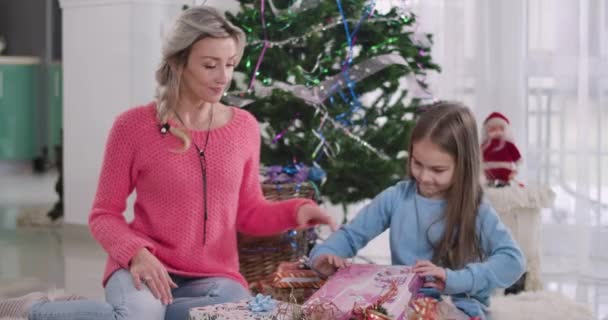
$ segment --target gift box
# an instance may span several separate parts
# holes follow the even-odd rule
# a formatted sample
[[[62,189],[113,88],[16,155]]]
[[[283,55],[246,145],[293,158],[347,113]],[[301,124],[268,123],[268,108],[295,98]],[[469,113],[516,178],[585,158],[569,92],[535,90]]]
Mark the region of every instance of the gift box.
[[[323,285],[324,281],[319,278],[312,270],[302,270],[300,271],[276,272],[273,276],[272,280],[266,292],[278,300],[284,301],[292,303],[301,304],[307,300],[312,295]]]
[[[312,319],[337,319],[342,320],[354,318],[359,319],[403,319],[407,316],[408,306],[415,297],[422,284],[422,280],[413,272],[411,267],[405,266],[385,266],[366,264],[356,264],[340,270],[327,281],[325,285],[321,288],[306,301],[303,306],[304,313]],[[379,313],[384,313],[388,316],[383,318]]]
[[[308,288],[319,289],[325,282],[313,271],[305,267],[305,265],[299,262],[283,262],[279,264],[277,271],[272,276],[271,286],[275,288]]]
[[[323,282],[313,271],[309,270],[303,270],[299,271],[295,271],[277,272],[273,275],[271,286],[277,288],[312,288],[317,289],[322,286]]]
[[[218,304],[209,306],[192,308],[189,313],[189,320],[275,320],[290,320],[296,318],[293,314],[301,314],[301,309],[299,306],[275,300],[273,306],[267,309],[252,311],[251,300],[244,300],[239,302]]]
[[[277,271],[270,276],[266,280],[256,282],[250,285],[250,290],[255,293],[260,293],[271,296],[278,300],[298,304],[302,304],[324,284],[324,280],[320,279],[316,273],[308,268],[302,262],[296,261],[294,262],[283,262],[279,264]]]

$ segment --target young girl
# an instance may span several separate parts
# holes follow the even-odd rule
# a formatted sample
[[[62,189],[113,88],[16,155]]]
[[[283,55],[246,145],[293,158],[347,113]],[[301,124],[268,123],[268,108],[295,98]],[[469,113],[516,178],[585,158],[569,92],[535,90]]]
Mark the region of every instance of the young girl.
[[[372,239],[389,227],[392,265],[414,265],[414,271],[425,279],[424,287],[433,288],[451,297],[456,306],[470,316],[485,319],[484,309],[488,304],[492,289],[510,287],[524,272],[525,264],[522,252],[491,206],[482,201],[482,190],[480,184],[480,156],[476,123],[473,115],[463,104],[443,102],[427,108],[420,117],[412,132],[409,154],[409,167],[410,179],[399,183],[385,190],[360,212],[354,220],[337,231],[325,242],[315,247],[311,253],[311,266],[318,272],[326,276],[347,265],[345,258],[352,257]]]

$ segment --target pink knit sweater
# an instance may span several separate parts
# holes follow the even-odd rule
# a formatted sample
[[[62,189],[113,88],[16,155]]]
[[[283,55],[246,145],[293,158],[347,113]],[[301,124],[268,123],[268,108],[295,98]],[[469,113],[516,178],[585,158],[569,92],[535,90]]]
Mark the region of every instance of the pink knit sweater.
[[[146,247],[163,263],[170,273],[194,277],[220,276],[234,279],[248,287],[239,271],[236,232],[257,235],[273,234],[296,226],[296,213],[299,206],[312,201],[302,199],[274,202],[265,201],[261,190],[259,179],[260,134],[257,120],[245,110],[232,108],[233,116],[229,123],[211,131],[206,153],[207,162],[208,217],[206,242],[203,246],[203,233],[204,223],[202,175],[198,154],[193,146],[184,153],[171,152],[181,147],[181,141],[170,134],[161,135],[156,117],[155,104],[151,104],[126,111],[117,118],[111,130],[107,143],[96,196],[89,219],[90,231],[109,255],[103,280],[104,285],[113,272],[121,268],[129,269],[129,262],[139,249]],[[135,189],[137,197],[134,206],[134,220],[128,223],[123,215],[127,198]],[[193,141],[202,148],[207,131],[190,131]]]

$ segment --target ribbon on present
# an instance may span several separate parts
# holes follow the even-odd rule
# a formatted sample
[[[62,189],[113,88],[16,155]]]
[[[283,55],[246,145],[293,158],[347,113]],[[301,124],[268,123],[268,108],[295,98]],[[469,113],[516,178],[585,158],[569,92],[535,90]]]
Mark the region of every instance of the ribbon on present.
[[[282,320],[312,320],[305,317],[301,306],[297,304],[291,303],[280,303],[276,311],[276,316],[271,319]]]
[[[293,270],[289,271],[278,272],[274,273],[273,280],[271,285],[276,288],[313,288],[318,289],[324,284],[323,280],[319,278],[315,272],[311,270]]]
[[[368,310],[364,319],[367,320],[392,320],[392,318],[385,314],[378,311],[372,310]]]
[[[302,309],[305,319],[325,320],[329,320],[342,319],[343,315],[339,308],[331,301],[327,301],[320,299],[315,299],[315,300],[307,302]]]
[[[281,262],[277,268],[277,270],[270,278],[270,286],[274,288],[285,289],[319,289],[325,282],[313,271],[307,268],[304,262],[305,258],[303,258],[298,261],[288,262]]]
[[[386,310],[381,306],[397,296],[398,290],[398,286],[395,281],[391,281],[388,291],[376,299],[374,303],[365,307],[355,306],[352,312],[351,320],[388,320],[392,319],[386,314]]]
[[[392,318],[385,314],[380,311],[371,308],[371,306],[364,309],[356,311],[353,311],[352,317],[349,319],[356,320],[392,320]]]
[[[439,300],[429,297],[421,296],[411,301],[410,306],[410,312],[407,320],[436,320],[440,319]]]
[[[249,310],[255,313],[262,312],[268,312],[273,310],[276,306],[276,301],[270,296],[263,295],[258,293],[254,298],[250,299],[248,303]]]

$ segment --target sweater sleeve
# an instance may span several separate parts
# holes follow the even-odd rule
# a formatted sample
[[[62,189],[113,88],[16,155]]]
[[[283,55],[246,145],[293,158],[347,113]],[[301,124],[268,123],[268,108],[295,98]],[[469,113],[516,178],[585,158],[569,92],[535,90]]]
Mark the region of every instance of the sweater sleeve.
[[[249,155],[246,160],[239,195],[237,223],[237,230],[243,233],[253,235],[269,235],[279,233],[297,227],[297,212],[300,206],[307,204],[316,205],[315,202],[309,199],[293,199],[273,202],[266,200],[262,192],[259,175],[261,139],[258,123],[251,115],[247,132],[250,132],[251,141],[248,150]]]
[[[481,204],[480,209],[481,216],[477,227],[481,229],[481,240],[483,249],[486,254],[486,258],[484,262],[471,263],[459,270],[446,269],[446,287],[444,293],[449,294],[468,294],[474,296],[483,292],[488,292],[496,288],[506,288],[513,284],[523,273],[525,269],[525,259],[521,250],[506,227],[500,220],[494,209],[489,204]]]
[[[93,236],[101,245],[109,255],[113,259],[123,268],[128,268],[129,262],[139,249],[146,247],[154,253],[154,247],[152,243],[138,236],[130,229],[124,216],[126,201],[134,188],[137,172],[134,168],[135,164],[136,143],[137,136],[132,133],[132,126],[137,124],[132,119],[128,119],[129,113],[127,112],[118,117],[114,123],[107,142],[96,195],[89,218],[89,227]]]
[[[349,223],[343,226],[329,237],[324,243],[314,246],[310,256],[310,263],[314,265],[314,260],[323,254],[331,254],[343,257],[351,257],[356,255],[359,249],[363,248],[370,241],[387,229],[390,226],[392,214],[394,213],[394,201],[398,195],[399,191],[397,186],[392,186],[381,193],[377,196]]]

